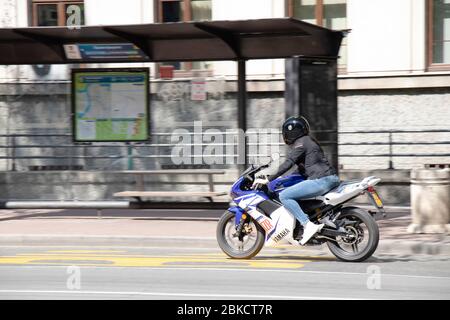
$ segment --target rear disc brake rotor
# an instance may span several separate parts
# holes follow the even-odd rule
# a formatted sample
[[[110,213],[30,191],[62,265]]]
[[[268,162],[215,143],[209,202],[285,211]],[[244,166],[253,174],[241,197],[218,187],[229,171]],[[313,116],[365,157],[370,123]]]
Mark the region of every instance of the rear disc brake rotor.
[[[362,241],[362,239],[360,239],[360,234],[357,229],[356,227],[350,226],[346,226],[345,228],[347,231],[347,235],[343,237],[342,238],[343,242],[347,244],[354,245],[352,244],[358,243]]]

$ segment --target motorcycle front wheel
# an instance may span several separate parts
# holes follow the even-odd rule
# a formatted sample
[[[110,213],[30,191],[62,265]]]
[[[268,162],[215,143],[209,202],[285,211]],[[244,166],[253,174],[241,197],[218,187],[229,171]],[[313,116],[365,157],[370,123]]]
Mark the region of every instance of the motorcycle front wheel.
[[[265,233],[263,228],[252,220],[244,225],[242,241],[241,241],[236,233],[235,214],[227,210],[221,217],[217,226],[216,235],[219,246],[225,254],[234,259],[249,259],[258,254],[264,245]]]
[[[375,251],[378,245],[379,239],[379,229],[375,220],[368,212],[356,207],[349,208],[344,208],[337,221],[338,222],[344,220],[348,222],[344,227],[347,232],[347,236],[340,236],[335,238],[335,241],[328,241],[327,244],[331,252],[340,260],[348,262],[360,262],[369,258]]]

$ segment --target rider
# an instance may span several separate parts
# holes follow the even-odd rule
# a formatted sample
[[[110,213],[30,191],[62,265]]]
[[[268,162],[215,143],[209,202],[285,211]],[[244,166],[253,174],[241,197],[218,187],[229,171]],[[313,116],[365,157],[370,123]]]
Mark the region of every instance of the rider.
[[[302,210],[300,206],[296,200],[313,197],[325,193],[338,185],[340,181],[335,170],[329,163],[321,147],[317,141],[309,135],[310,127],[308,121],[302,116],[298,117],[291,117],[286,120],[282,127],[282,133],[284,141],[288,146],[289,150],[287,158],[279,167],[276,173],[267,177],[260,177],[255,180],[254,184],[266,184],[271,181],[284,174],[296,164],[307,179],[287,188],[280,193],[279,198],[283,204],[296,218],[304,228],[303,236],[300,244],[304,245],[312,236],[321,230],[324,224],[316,224],[310,221],[308,217]]]

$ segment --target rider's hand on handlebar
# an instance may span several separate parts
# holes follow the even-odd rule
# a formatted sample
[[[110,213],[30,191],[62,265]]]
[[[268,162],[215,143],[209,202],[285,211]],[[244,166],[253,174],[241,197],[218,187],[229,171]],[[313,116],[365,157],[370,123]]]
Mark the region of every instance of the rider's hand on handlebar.
[[[255,179],[252,185],[252,189],[260,188],[261,187],[269,183],[267,176],[260,176]]]

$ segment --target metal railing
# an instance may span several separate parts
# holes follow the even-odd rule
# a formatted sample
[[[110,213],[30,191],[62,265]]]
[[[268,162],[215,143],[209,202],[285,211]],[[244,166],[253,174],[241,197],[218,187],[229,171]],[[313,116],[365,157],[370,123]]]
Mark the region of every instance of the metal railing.
[[[373,154],[361,153],[355,153],[349,154],[343,153],[339,153],[339,158],[360,158],[383,157],[388,157],[388,169],[394,169],[393,158],[398,157],[416,157],[414,158],[423,157],[450,157],[450,152],[437,152],[439,153],[431,152],[422,153],[416,152],[403,152],[401,153],[392,151],[394,146],[417,146],[446,145],[450,145],[450,137],[444,140],[440,139],[436,139],[425,141],[423,138],[415,136],[407,141],[395,141],[395,134],[409,134],[413,135],[435,133],[450,133],[450,129],[430,129],[426,130],[389,130],[367,131],[342,131],[338,134],[342,136],[353,134],[351,135],[359,134],[363,135],[372,134],[385,134],[384,141],[364,142],[339,142],[338,146],[389,146],[389,152],[371,153]],[[450,151],[450,148],[446,150]]]
[[[17,133],[13,134],[0,134],[0,139],[6,139],[6,144],[0,145],[0,160],[8,160],[8,165],[2,170],[11,171],[16,171],[20,162],[22,168],[26,170],[33,170],[33,164],[25,162],[39,160],[51,162],[55,168],[67,167],[88,170],[108,170],[108,164],[103,166],[89,165],[85,164],[80,166],[78,161],[110,160],[110,167],[119,161],[127,161],[127,170],[134,170],[134,161],[140,159],[151,159],[161,165],[170,165],[171,153],[171,148],[184,146],[189,147],[221,146],[228,151],[233,149],[233,153],[216,154],[212,157],[228,157],[237,158],[241,156],[236,150],[239,146],[238,141],[219,143],[193,143],[183,144],[170,142],[171,133],[152,133],[152,141],[139,143],[73,143],[71,133],[36,133]],[[384,157],[389,159],[388,169],[394,169],[394,157],[450,157],[450,152],[394,152],[394,146],[445,145],[450,145],[450,138],[426,140],[417,135],[450,133],[450,129],[435,129],[431,130],[383,130],[361,131],[338,131],[339,144],[339,158],[361,158]],[[359,147],[368,146],[388,146],[388,152],[384,151],[368,153],[347,153],[342,151],[346,145]],[[247,149],[260,151],[265,148],[285,146],[280,136],[278,141],[250,142],[245,143]],[[340,142],[344,139],[348,140],[348,135],[358,135],[359,140],[367,140],[362,142]],[[266,157],[270,154],[249,152],[246,157]],[[410,134],[411,138],[398,139],[398,135]],[[192,159],[206,156],[202,155],[191,154]],[[332,141],[322,141],[324,145],[336,143]],[[222,134],[238,134],[231,131]],[[55,144],[54,140],[64,140]],[[189,135],[194,136],[198,133],[193,132]],[[200,133],[207,136],[209,133]],[[40,150],[36,155],[35,150]],[[384,137],[378,137],[381,133]],[[21,142],[23,138],[27,142]],[[28,140],[33,140],[32,144]],[[280,134],[272,131],[271,133]]]

